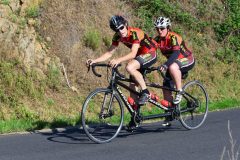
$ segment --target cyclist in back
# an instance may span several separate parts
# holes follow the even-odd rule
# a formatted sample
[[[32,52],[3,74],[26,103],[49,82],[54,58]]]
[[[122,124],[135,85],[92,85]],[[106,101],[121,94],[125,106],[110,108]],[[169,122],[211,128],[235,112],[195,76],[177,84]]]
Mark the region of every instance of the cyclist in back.
[[[170,19],[165,17],[158,17],[154,23],[154,25],[158,34],[158,36],[154,38],[158,44],[158,46],[160,49],[162,53],[167,59],[167,60],[164,64],[160,66],[160,71],[166,73],[167,81],[166,78],[163,82],[163,85],[167,87],[173,88],[174,86],[175,85],[178,92],[175,98],[173,98],[171,91],[165,90],[163,90],[164,101],[167,102],[168,107],[171,106],[172,101],[174,105],[180,103],[182,96],[182,77],[183,75],[187,75],[188,71],[192,69],[195,65],[195,61],[191,51],[187,48],[186,44],[182,38],[181,36],[174,32],[172,32],[170,28],[171,24]],[[166,125],[168,125],[168,121],[166,118]]]
[[[141,88],[141,95],[138,101],[138,105],[143,105],[147,102],[150,97],[150,94],[147,88],[144,80],[142,75],[140,71],[143,69],[148,67],[155,63],[157,59],[156,48],[156,42],[150,39],[147,34],[144,33],[141,29],[128,26],[128,23],[126,19],[119,15],[113,15],[110,20],[110,27],[115,33],[112,40],[112,43],[107,52],[106,52],[97,59],[87,59],[87,65],[90,65],[107,60],[111,57],[118,46],[120,42],[121,42],[132,50],[129,53],[121,57],[112,60],[108,63],[113,67],[117,66],[120,62],[128,61],[126,68],[127,72],[134,78],[137,83]]]

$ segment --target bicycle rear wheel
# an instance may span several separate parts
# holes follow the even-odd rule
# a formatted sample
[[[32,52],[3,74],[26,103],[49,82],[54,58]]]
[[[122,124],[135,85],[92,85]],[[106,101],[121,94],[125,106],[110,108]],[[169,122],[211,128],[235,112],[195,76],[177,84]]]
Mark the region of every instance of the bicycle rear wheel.
[[[198,128],[202,125],[205,120],[207,116],[208,108],[208,95],[205,89],[201,83],[197,81],[189,81],[183,88],[184,94],[182,99],[179,105],[178,104],[178,108],[180,112],[180,121],[183,126],[187,129],[194,129]]]
[[[81,116],[82,124],[84,130],[88,137],[93,141],[97,143],[105,143],[110,141],[116,137],[120,131],[123,124],[123,115],[124,113],[121,101],[118,95],[117,94],[113,94],[112,90],[108,89],[101,88],[96,90],[89,94],[83,105]]]

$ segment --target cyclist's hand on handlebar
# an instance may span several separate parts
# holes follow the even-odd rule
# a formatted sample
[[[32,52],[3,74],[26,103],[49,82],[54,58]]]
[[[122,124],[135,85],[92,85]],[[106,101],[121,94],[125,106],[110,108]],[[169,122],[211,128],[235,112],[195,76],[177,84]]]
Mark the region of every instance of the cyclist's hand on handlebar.
[[[164,72],[162,73],[166,72],[168,67],[165,65],[161,65],[158,70],[161,72]]]
[[[117,65],[121,63],[118,59],[112,59],[109,63],[113,69],[114,68],[118,66]]]
[[[162,65],[158,67],[158,70],[161,74],[164,79],[168,78],[166,77],[166,73],[168,68],[166,65]]]
[[[91,59],[88,59],[86,62],[86,66],[88,67],[95,63],[95,61]]]

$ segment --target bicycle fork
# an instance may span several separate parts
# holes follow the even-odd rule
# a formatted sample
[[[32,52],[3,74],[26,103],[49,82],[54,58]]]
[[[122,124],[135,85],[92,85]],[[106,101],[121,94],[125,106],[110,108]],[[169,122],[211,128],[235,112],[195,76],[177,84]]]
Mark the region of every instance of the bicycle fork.
[[[104,119],[108,117],[110,117],[114,114],[112,108],[112,104],[114,95],[112,92],[108,106],[105,105],[107,105],[108,93],[105,93],[103,101],[101,108],[101,110],[99,116],[100,119]],[[105,109],[107,109],[107,110],[104,114]]]

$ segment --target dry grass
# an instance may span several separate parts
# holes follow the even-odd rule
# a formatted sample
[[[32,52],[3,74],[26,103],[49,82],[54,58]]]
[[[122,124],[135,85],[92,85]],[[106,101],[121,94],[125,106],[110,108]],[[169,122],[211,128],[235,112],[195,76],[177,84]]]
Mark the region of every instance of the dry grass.
[[[97,79],[91,74],[87,74],[86,71],[85,63],[88,58],[92,58],[97,57],[104,52],[107,48],[104,44],[103,39],[111,39],[113,34],[109,27],[109,20],[112,15],[117,14],[121,14],[126,13],[125,17],[129,18],[130,23],[132,22],[131,13],[127,6],[122,2],[120,1],[110,0],[72,1],[56,0],[50,1],[44,1],[41,18],[42,23],[41,28],[41,35],[45,38],[50,36],[52,40],[51,45],[50,54],[55,54],[59,57],[66,67],[67,71],[69,74],[69,79],[72,83],[77,84],[80,88],[78,89],[83,92],[91,90],[100,84],[101,85],[106,84],[103,80]],[[84,34],[92,29],[96,30],[100,33],[102,42],[100,45],[101,46],[94,51],[84,45],[83,38],[84,40]],[[122,54],[125,50],[119,49],[117,54]],[[86,82],[92,83],[87,85]]]
[[[221,157],[221,160],[227,159],[228,160],[238,160],[239,154],[239,148],[240,146],[237,146],[237,141],[234,140],[232,133],[232,131],[230,127],[230,121],[228,121],[228,131],[229,135],[230,149],[226,149],[226,147],[224,147]]]

